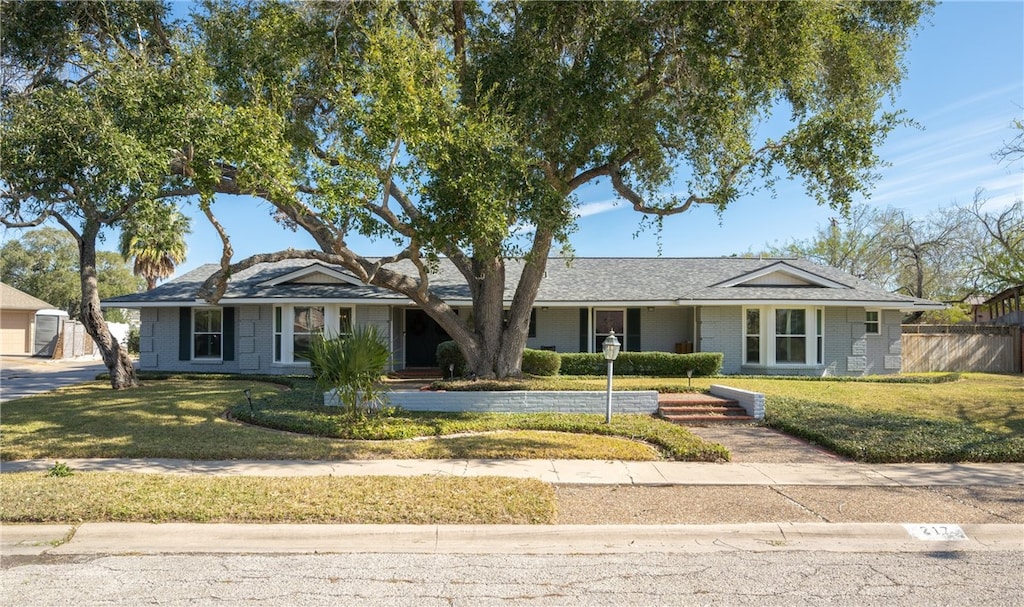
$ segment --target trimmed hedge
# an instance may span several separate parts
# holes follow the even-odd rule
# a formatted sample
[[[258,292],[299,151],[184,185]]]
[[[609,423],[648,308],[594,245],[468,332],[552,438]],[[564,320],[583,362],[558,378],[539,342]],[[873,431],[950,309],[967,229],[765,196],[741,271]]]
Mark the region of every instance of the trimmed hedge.
[[[442,371],[444,377],[449,377],[449,367],[454,364],[454,376],[459,377],[464,376],[466,372],[466,362],[463,354],[455,341],[446,341],[440,343],[436,349],[436,356],[438,364]]]
[[[524,349],[521,369],[523,373],[538,376],[554,376],[559,374],[561,363],[561,357],[557,352],[541,350],[528,349]]]
[[[720,373],[724,357],[723,353],[705,353],[677,354],[662,352],[621,352],[614,363],[614,375],[628,375],[662,377],[685,377],[689,369],[693,369],[693,376],[712,376]],[[606,373],[607,363],[601,353],[561,353],[561,373],[567,375],[601,375]]]

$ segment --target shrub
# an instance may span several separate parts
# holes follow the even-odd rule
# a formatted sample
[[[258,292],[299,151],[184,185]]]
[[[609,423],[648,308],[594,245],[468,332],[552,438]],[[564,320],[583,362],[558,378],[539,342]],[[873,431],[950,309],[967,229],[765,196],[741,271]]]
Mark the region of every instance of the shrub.
[[[624,376],[629,375],[663,377],[684,377],[691,368],[694,376],[708,376],[717,375],[721,370],[723,359],[723,353],[705,353],[677,354],[661,352],[623,352],[615,359],[614,374]],[[601,375],[606,373],[607,363],[601,353],[561,353],[561,373],[568,375]]]
[[[131,326],[127,335],[126,344],[127,349],[130,354],[139,354],[140,350],[140,331],[139,327]]]
[[[317,336],[311,341],[310,350],[303,356],[310,361],[315,380],[319,389],[325,392],[332,390],[348,414],[354,417],[361,417],[366,413],[379,407],[384,391],[379,380],[384,373],[391,355],[389,348],[374,325],[357,328],[350,336],[331,338]]]
[[[455,341],[446,341],[440,343],[436,349],[436,358],[444,376],[448,377],[453,373],[449,371],[450,367],[454,369],[454,376],[460,377],[465,375],[466,371],[466,362],[463,354]]]
[[[541,350],[537,350],[526,348],[523,353],[522,365],[521,369],[523,373],[538,376],[553,376],[558,374],[561,366],[561,358],[557,352]]]

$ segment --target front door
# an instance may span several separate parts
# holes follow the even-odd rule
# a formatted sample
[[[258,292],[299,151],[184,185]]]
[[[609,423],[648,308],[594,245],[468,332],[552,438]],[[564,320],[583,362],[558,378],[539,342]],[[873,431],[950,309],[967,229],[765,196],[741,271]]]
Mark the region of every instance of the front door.
[[[407,309],[405,313],[405,335],[406,357],[405,364],[407,368],[414,367],[437,367],[436,349],[439,344],[450,339],[447,333],[431,318],[421,309]]]

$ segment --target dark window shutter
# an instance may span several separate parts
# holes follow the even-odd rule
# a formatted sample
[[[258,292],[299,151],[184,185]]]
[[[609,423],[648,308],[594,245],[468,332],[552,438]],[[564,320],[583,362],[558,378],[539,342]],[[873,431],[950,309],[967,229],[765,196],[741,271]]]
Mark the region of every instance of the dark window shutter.
[[[537,326],[536,309],[531,309],[529,321],[528,338],[535,338],[537,334]]]
[[[588,352],[591,338],[589,331],[589,308],[580,308],[579,313],[579,318],[580,352]]]
[[[234,317],[235,308],[231,307],[224,307],[222,314],[222,359],[225,361],[235,361],[235,328]]]
[[[192,347],[191,337],[192,333],[192,325],[191,309],[187,307],[179,307],[179,361],[191,361]]]
[[[641,340],[641,308],[628,308],[626,312],[626,342],[627,350],[637,352],[642,351]]]

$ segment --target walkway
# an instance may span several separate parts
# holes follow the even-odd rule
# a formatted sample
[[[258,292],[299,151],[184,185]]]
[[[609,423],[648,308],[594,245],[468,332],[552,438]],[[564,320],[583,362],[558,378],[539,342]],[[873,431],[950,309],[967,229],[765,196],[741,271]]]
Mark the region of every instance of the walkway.
[[[197,461],[169,459],[70,459],[61,461],[77,471],[108,471],[144,473],[244,476],[404,476],[437,475],[461,477],[497,476],[535,479],[556,484],[573,485],[627,485],[650,486],[685,485],[732,485],[869,486],[911,487],[935,486],[1024,485],[1024,464],[863,464],[848,462],[824,463],[709,463],[653,461],[531,460],[423,460],[265,461],[261,460]],[[0,463],[0,472],[44,471],[54,464],[53,460],[21,460]]]

